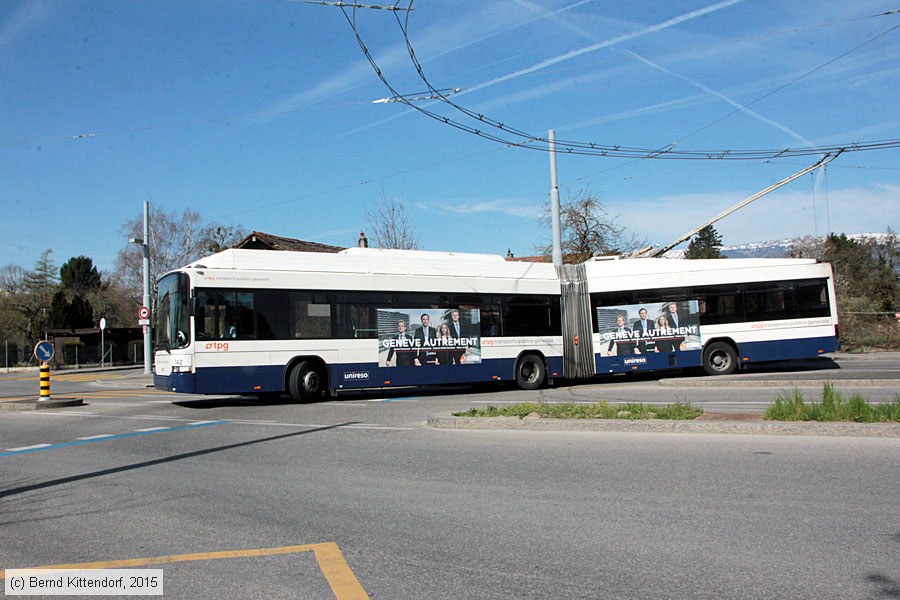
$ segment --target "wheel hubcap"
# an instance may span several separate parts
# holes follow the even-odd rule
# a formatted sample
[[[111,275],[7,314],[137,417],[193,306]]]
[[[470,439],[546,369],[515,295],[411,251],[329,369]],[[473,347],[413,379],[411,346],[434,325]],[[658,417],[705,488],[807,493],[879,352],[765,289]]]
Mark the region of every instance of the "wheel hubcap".
[[[310,372],[305,375],[304,380],[304,390],[307,392],[314,392],[318,391],[319,385],[319,378],[317,372]]]
[[[523,377],[526,381],[530,382],[534,381],[536,373],[534,366],[529,363],[527,363],[522,366],[521,372]]]

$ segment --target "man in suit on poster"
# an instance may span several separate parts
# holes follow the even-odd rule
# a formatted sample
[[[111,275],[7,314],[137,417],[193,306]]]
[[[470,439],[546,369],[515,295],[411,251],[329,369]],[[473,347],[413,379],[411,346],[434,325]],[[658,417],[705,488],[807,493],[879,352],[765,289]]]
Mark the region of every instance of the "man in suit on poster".
[[[681,324],[681,316],[678,311],[678,304],[674,301],[669,303],[666,312],[666,319],[669,327],[677,329]],[[674,350],[679,350],[682,344],[686,339],[682,336],[675,335],[673,340]]]
[[[460,311],[456,309],[451,309],[450,318],[448,325],[450,332],[450,336],[455,339],[466,338],[472,337],[472,326],[463,322],[460,317]],[[467,345],[467,347],[457,347],[454,351],[457,355],[458,362],[465,362],[464,355],[473,347]]]
[[[465,326],[463,324],[460,319],[460,312],[456,309],[452,309],[450,315],[450,319],[448,323],[451,337],[456,338],[468,337],[468,333]]]
[[[656,326],[648,318],[648,312],[646,308],[641,308],[639,311],[639,320],[635,321],[633,325],[632,330],[638,334],[642,340],[650,337],[649,332]],[[645,353],[647,350],[647,346],[645,341],[638,341],[637,346],[638,353]]]
[[[394,340],[394,345],[389,349],[387,360],[389,363],[396,353],[396,366],[414,366],[415,351],[413,344],[413,338],[407,331],[406,322],[402,319],[397,322],[398,332]]]
[[[610,339],[607,350],[608,355],[612,355],[615,349],[614,355],[619,356],[630,355],[634,354],[635,346],[634,342],[630,341],[630,336],[631,330],[627,329],[625,315],[619,314],[616,318],[617,329],[613,332],[613,337]]]
[[[678,311],[678,306],[676,302],[670,302],[668,306],[666,315],[669,327],[675,328],[679,327],[680,323],[680,317]]]
[[[415,366],[434,365],[437,358],[437,354],[433,345],[438,336],[435,328],[430,326],[430,317],[426,312],[421,315],[422,327],[415,330],[414,336],[418,349],[414,361]]]

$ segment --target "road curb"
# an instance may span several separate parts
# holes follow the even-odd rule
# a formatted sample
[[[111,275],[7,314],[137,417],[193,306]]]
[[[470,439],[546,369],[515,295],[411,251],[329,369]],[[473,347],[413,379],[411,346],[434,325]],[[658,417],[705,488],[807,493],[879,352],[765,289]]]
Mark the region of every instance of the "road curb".
[[[630,433],[679,433],[763,435],[821,436],[900,438],[900,424],[886,423],[833,423],[765,421],[761,420],[737,421],[720,420],[712,421],[696,421],[597,419],[562,419],[503,417],[456,417],[449,413],[436,413],[428,416],[427,423],[430,427],[441,429],[559,431],[625,432]]]
[[[845,387],[895,387],[900,388],[900,379],[863,379],[857,380],[836,378],[815,380],[803,379],[752,379],[742,375],[740,379],[727,379],[721,376],[707,379],[694,379],[688,378],[680,379],[659,379],[659,385],[665,387],[755,387],[778,388],[811,387],[821,388],[827,382],[838,388]]]
[[[40,410],[60,408],[65,408],[84,405],[83,399],[79,398],[68,398],[64,399],[42,401],[36,400],[19,400],[0,402],[0,410],[11,411],[19,411]]]

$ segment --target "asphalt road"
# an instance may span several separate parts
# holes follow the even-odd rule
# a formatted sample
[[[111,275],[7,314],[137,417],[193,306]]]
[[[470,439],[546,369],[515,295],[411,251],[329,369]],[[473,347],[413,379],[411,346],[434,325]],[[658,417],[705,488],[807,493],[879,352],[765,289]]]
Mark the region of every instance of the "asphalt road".
[[[434,430],[424,424],[431,412],[536,398],[534,394],[509,390],[475,394],[468,390],[360,395],[316,404],[260,403],[243,398],[176,396],[149,388],[145,377],[133,372],[54,374],[53,394],[84,397],[86,407],[24,412],[0,411],[0,568],[70,565],[163,569],[167,598],[883,598],[900,597],[900,439],[552,432]],[[896,355],[840,356],[833,363],[783,365],[735,378],[645,378],[541,390],[542,396],[604,399],[632,397],[664,402],[676,394],[693,402],[742,405],[772,398],[785,384],[816,392],[827,379],[867,395],[897,395],[900,361]],[[36,374],[0,374],[0,402],[37,388]]]

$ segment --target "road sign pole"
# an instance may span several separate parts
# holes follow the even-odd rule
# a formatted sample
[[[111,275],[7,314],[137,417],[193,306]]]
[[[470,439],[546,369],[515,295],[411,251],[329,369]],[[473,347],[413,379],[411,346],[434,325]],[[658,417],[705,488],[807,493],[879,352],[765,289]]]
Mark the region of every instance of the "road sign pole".
[[[40,388],[39,401],[47,401],[51,400],[50,389],[50,374],[49,361],[54,357],[54,347],[52,343],[46,339],[37,343],[34,350],[34,355],[40,362]]]

